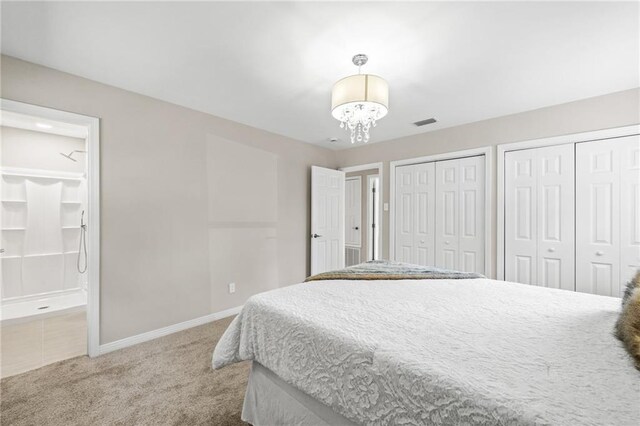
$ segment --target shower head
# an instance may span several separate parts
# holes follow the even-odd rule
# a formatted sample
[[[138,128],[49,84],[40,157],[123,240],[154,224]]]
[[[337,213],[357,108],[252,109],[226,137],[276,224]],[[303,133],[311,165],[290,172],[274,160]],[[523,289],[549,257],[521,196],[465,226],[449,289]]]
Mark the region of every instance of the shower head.
[[[77,160],[71,157],[72,153],[68,154],[60,153],[60,155],[61,155],[68,159],[72,161],[77,162]]]
[[[61,155],[68,159],[72,161],[77,162],[77,160],[73,158],[73,154],[76,153],[86,153],[86,151],[82,150],[74,150],[68,154],[60,153],[60,155]]]

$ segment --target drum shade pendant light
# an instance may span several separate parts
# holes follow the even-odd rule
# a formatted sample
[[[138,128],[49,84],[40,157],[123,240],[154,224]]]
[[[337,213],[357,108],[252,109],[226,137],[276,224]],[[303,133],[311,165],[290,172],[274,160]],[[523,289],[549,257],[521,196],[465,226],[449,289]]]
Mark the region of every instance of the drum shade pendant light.
[[[341,122],[339,127],[349,129],[351,136],[351,143],[360,142],[368,142],[370,137],[369,132],[370,128],[376,126],[376,122],[388,113],[388,97],[389,93],[388,84],[383,78],[373,75],[360,73],[360,68],[367,63],[368,57],[362,53],[353,57],[352,61],[358,68],[358,74],[344,78],[335,83],[332,90],[332,116]]]

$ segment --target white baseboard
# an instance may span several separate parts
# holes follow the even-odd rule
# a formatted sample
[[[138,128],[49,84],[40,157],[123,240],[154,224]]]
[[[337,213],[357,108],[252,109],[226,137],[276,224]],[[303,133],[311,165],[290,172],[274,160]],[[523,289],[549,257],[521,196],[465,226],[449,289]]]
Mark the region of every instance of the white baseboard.
[[[181,331],[218,320],[227,317],[238,314],[241,310],[242,306],[232,308],[200,317],[165,327],[104,344],[99,346],[99,355],[101,355],[138,344]]]

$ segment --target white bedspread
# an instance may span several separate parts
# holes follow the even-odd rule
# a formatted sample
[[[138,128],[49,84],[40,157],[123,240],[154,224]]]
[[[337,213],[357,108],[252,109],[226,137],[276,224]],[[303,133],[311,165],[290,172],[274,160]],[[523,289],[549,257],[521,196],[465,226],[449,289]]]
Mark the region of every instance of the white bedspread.
[[[471,424],[640,425],[640,374],[611,332],[621,305],[619,299],[481,279],[466,280],[374,281],[329,281],[301,284],[263,293],[250,298],[215,348],[212,365],[217,368],[242,360],[255,360],[275,373],[285,381],[329,406],[347,418],[361,424]]]

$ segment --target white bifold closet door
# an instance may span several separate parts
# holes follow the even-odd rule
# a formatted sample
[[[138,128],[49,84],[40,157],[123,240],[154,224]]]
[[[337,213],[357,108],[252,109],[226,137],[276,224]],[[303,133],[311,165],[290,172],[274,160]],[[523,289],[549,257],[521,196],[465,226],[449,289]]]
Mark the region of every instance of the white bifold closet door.
[[[485,252],[484,240],[485,208],[485,160],[483,155],[465,158],[435,162],[435,178],[436,206],[435,221],[436,225],[435,240],[435,265],[444,268],[472,272],[485,273]]]
[[[434,199],[435,195],[434,174],[435,167],[433,162],[414,165],[404,166],[396,168],[396,194],[395,198],[396,212],[395,220],[396,238],[396,260],[403,262],[425,265],[433,265],[435,257],[434,251],[435,235],[435,217]]]
[[[628,137],[581,143],[576,144],[576,230],[576,287],[578,291],[610,296],[621,296],[626,283],[640,266],[640,136],[630,136]]]
[[[571,290],[575,290],[574,267],[574,144],[562,145],[508,152],[505,155],[505,280],[522,283]]]

